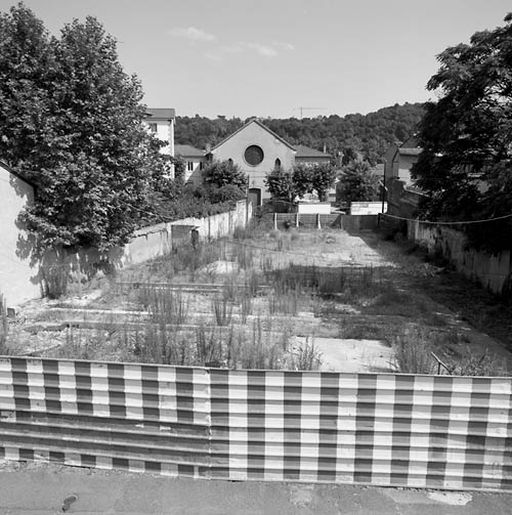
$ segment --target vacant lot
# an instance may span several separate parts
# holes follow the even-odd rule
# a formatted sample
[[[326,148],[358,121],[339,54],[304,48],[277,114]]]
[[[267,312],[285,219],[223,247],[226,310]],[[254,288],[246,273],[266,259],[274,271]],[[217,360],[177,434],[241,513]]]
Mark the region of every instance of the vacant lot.
[[[8,352],[60,357],[217,366],[235,368],[314,369],[354,372],[369,371],[393,371],[437,373],[440,367],[433,354],[444,364],[440,369],[442,373],[498,375],[504,373],[510,356],[505,347],[487,334],[474,328],[478,323],[469,324],[455,293],[473,290],[445,270],[427,263],[409,247],[399,246],[369,231],[355,236],[341,230],[272,231],[262,227],[238,232],[234,238],[201,243],[197,249],[185,244],[169,255],[122,272],[87,287],[74,286],[64,299],[32,302],[25,307],[18,321],[9,323]],[[441,295],[443,283],[451,285],[450,294]],[[482,297],[479,302],[488,307],[490,300]]]

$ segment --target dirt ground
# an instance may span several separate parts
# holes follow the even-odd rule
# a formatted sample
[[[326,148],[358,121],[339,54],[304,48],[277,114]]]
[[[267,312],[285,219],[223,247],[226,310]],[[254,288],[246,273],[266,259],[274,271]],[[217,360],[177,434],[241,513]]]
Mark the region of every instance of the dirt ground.
[[[390,371],[395,369],[394,352],[396,339],[437,337],[438,350],[443,360],[456,363],[461,355],[486,353],[502,363],[510,363],[512,344],[512,314],[510,308],[450,270],[425,261],[424,256],[409,245],[387,241],[374,231],[350,234],[342,230],[296,231],[261,231],[247,239],[221,242],[222,256],[192,273],[186,270],[170,275],[164,259],[123,270],[112,281],[107,279],[74,289],[64,298],[56,300],[41,299],[22,306],[15,321],[11,321],[8,344],[12,353],[114,360],[122,359],[137,360],[109,344],[109,337],[119,329],[113,324],[140,323],[149,315],[133,290],[120,292],[111,284],[129,282],[186,285],[183,295],[188,307],[188,323],[216,325],[212,314],[212,293],[201,292],[201,285],[224,284],[229,277],[240,282],[243,274],[235,260],[250,258],[252,268],[286,269],[289,265],[347,274],[348,286],[340,293],[298,299],[300,306],[295,314],[274,314],[272,331],[290,331],[291,343],[314,342],[322,358],[321,369],[351,372]],[[103,323],[101,345],[88,347],[86,356],[76,344],[70,345],[70,326],[78,327],[82,336],[96,331],[94,323]],[[269,316],[269,299],[263,294],[252,299],[252,313],[242,322],[241,307],[234,306],[232,320],[239,325],[248,324],[257,317]],[[351,284],[350,272],[367,274]]]

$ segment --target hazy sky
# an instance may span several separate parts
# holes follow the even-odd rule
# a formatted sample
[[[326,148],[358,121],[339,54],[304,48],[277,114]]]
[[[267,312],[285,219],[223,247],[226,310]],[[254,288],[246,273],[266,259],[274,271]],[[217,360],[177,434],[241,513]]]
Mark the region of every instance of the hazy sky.
[[[146,103],[152,107],[174,107],[182,115],[270,116],[277,117],[299,116],[298,106],[323,108],[304,111],[304,117],[335,113],[341,115],[356,112],[366,113],[394,103],[424,101],[432,95],[424,89],[426,82],[437,69],[435,56],[448,46],[467,41],[475,31],[502,25],[507,11],[512,11],[511,0],[174,0],[24,0],[51,32],[57,34],[64,23],[90,15],[96,16],[119,42],[119,54],[126,71],[137,74],[143,83]],[[0,10],[5,11],[15,2],[0,0]]]

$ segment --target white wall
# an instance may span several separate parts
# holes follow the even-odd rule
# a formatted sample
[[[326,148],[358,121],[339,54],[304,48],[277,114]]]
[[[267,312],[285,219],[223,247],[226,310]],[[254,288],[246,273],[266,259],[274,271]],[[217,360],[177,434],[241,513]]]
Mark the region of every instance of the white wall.
[[[298,214],[331,214],[331,203],[298,203]]]
[[[165,155],[174,156],[174,120],[153,120],[149,119],[144,122],[148,128],[148,130],[152,123],[156,125],[156,132],[152,131],[156,138],[166,143],[166,145],[160,148],[160,152]]]
[[[382,211],[382,201],[373,201],[371,202],[351,202],[350,207],[350,215],[371,215],[378,214],[383,212],[387,212],[387,202],[384,202],[384,211]]]
[[[28,236],[17,220],[20,213],[25,207],[33,202],[34,194],[32,186],[25,182],[9,171],[9,169],[0,163],[0,197],[2,201],[0,213],[0,293],[4,295],[7,305],[12,306],[36,297],[40,296],[40,287],[37,277],[38,267],[30,264],[30,255],[23,255],[23,242]]]

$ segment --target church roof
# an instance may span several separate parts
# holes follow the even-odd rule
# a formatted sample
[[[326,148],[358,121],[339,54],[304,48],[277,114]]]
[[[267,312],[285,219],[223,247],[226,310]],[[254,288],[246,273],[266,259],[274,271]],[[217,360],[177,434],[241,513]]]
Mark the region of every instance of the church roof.
[[[226,142],[237,134],[242,131],[251,124],[255,123],[270,134],[292,150],[295,151],[295,149],[292,145],[275,133],[261,122],[261,121],[256,118],[253,118],[226,138],[216,145],[211,149],[213,151],[224,144]]]

